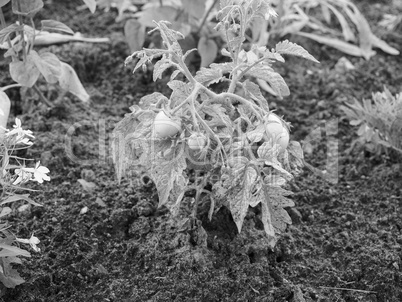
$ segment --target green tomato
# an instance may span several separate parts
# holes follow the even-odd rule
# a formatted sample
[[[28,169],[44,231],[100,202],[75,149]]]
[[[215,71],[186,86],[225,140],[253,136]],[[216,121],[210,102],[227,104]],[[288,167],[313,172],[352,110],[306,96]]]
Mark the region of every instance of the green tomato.
[[[176,121],[167,116],[164,111],[160,111],[156,116],[154,120],[154,129],[156,136],[163,139],[166,138],[175,136],[178,133],[182,130],[180,121]]]
[[[197,151],[203,149],[205,146],[207,141],[205,136],[203,134],[199,133],[194,133],[189,137],[187,142],[190,149],[194,151]]]
[[[272,140],[274,144],[278,144],[280,147],[280,152],[283,152],[287,147],[289,143],[289,139],[290,139],[288,130],[284,125],[281,119],[275,114],[271,113],[266,120],[266,130],[268,133],[268,135],[264,135],[265,140],[267,141],[271,139],[273,139]]]

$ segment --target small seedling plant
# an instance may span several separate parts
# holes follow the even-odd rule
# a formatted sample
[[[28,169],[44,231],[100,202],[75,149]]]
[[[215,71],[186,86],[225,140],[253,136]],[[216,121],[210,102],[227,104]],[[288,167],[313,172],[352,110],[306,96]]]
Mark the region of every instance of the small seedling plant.
[[[16,238],[10,230],[10,225],[4,220],[6,216],[13,212],[11,204],[20,201],[24,201],[32,205],[41,206],[30,198],[28,194],[21,194],[21,191],[34,191],[23,186],[28,182],[33,181],[40,183],[51,180],[47,174],[49,170],[38,162],[34,165],[32,164],[26,165],[30,160],[19,157],[15,154],[18,150],[22,150],[31,147],[33,136],[31,130],[24,130],[21,125],[21,121],[17,118],[13,129],[8,130],[0,126],[0,181],[1,185],[0,200],[0,283],[9,288],[13,288],[25,281],[19,276],[18,271],[12,266],[15,264],[22,264],[20,257],[30,257],[31,253],[15,244],[21,243],[28,244],[37,252],[41,251],[38,246],[40,240],[32,234],[29,239],[20,238]],[[0,98],[6,97],[5,93],[0,91]]]
[[[68,64],[59,60],[55,54],[46,51],[42,52],[38,52],[33,48],[38,41],[47,39],[46,33],[50,31],[54,31],[67,34],[75,34],[70,28],[61,22],[53,20],[41,20],[41,29],[37,31],[34,20],[34,16],[42,9],[44,4],[42,0],[0,0],[0,48],[7,50],[4,55],[5,58],[11,58],[9,65],[9,70],[11,77],[17,84],[12,84],[1,89],[4,91],[9,88],[18,87],[33,88],[43,103],[51,107],[52,105],[43,94],[37,83],[41,75],[50,84],[57,84],[63,89],[70,92],[85,102],[89,100],[89,96],[82,84],[73,68]],[[16,16],[17,21],[7,26],[2,10],[1,9],[11,1],[12,13]]]
[[[351,125],[359,127],[357,131],[358,137],[353,143],[350,149],[358,144],[365,147],[370,151],[378,155],[382,153],[387,149],[390,148],[402,154],[402,141],[401,137],[402,125],[402,92],[394,96],[385,86],[383,92],[377,92],[372,94],[372,99],[365,99],[361,102],[355,99],[346,106],[341,106],[341,108],[349,120]]]
[[[239,1],[221,0],[216,29],[226,37],[227,48],[222,49],[221,53],[228,58],[228,62],[211,64],[209,68],[202,68],[193,77],[185,63],[185,58],[195,49],[183,53],[178,41],[184,38],[182,34],[170,28],[168,22],[160,21],[155,24],[163,39],[164,49],[145,49],[135,52],[127,58],[126,64],[137,60],[134,70],[142,69],[147,70],[147,64],[151,64],[155,58],[160,58],[155,64],[153,71],[154,80],[161,78],[164,71],[173,70],[167,85],[173,90],[169,98],[158,92],[143,97],[138,104],[131,107],[132,111],[115,127],[113,143],[113,154],[118,178],[130,175],[130,168],[138,170],[138,166],[144,166],[155,184],[159,195],[159,206],[165,206],[175,215],[181,215],[181,208],[192,208],[188,215],[195,218],[198,209],[208,204],[208,218],[225,205],[229,210],[240,233],[249,207],[261,206],[261,217],[271,248],[275,245],[278,236],[292,221],[284,208],[294,206],[290,198],[291,192],[282,187],[300,172],[303,165],[303,154],[299,142],[289,140],[290,127],[282,118],[270,111],[268,103],[253,80],[257,78],[265,79],[276,91],[285,95],[289,90],[284,80],[272,67],[273,62],[284,62],[284,55],[294,55],[317,62],[304,48],[288,41],[279,42],[272,50],[263,46],[245,45],[246,32],[253,21],[274,17],[275,13],[265,0]]]

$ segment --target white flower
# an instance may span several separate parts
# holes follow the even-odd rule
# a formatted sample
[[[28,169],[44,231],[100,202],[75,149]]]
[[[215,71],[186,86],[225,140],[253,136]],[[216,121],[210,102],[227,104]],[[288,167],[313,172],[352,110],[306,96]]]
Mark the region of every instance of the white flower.
[[[17,118],[15,120],[15,124],[13,127],[14,129],[8,131],[6,134],[7,137],[12,137],[10,136],[16,135],[15,140],[15,144],[22,143],[27,145],[31,145],[34,144],[28,140],[35,137],[32,135],[32,131],[28,130],[23,130],[21,127],[21,120]]]
[[[40,166],[40,161],[36,164],[34,172],[34,180],[38,182],[39,183],[43,183],[44,180],[49,181],[50,181],[50,177],[47,175],[45,175],[51,171],[46,167],[42,166]]]
[[[40,243],[40,240],[32,234],[31,238],[29,239],[16,238],[16,241],[27,244],[30,244],[33,249],[37,252],[40,252],[40,248],[36,245]]]
[[[19,176],[18,177],[13,183],[14,185],[31,180],[37,181],[39,183],[43,183],[44,180],[49,181],[50,181],[50,177],[46,174],[50,172],[49,169],[43,166],[40,166],[40,161],[36,163],[35,168],[28,168],[22,167],[19,169],[15,169],[15,173]]]

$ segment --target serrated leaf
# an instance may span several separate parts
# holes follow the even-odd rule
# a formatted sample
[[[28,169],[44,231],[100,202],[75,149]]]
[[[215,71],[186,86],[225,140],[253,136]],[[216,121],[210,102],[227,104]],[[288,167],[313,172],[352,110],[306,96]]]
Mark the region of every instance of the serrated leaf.
[[[63,62],[61,62],[61,74],[59,78],[59,83],[60,87],[68,91],[76,96],[82,101],[84,102],[88,102],[90,98],[89,94],[87,93],[74,69],[68,64]]]
[[[246,97],[255,100],[261,109],[262,108],[268,112],[269,110],[269,106],[267,101],[262,94],[258,85],[248,80],[246,80],[242,85],[245,92]]]
[[[14,14],[25,16],[32,18],[36,13],[42,9],[44,4],[42,0],[12,0],[12,10]]]
[[[150,136],[155,115],[152,111],[145,111],[138,107],[137,108],[131,107],[133,112],[127,115],[118,123],[113,131],[111,147],[112,151],[112,156],[117,176],[119,182],[131,166],[139,164],[142,153],[148,151],[151,138]]]
[[[207,68],[202,67],[201,70],[197,72],[195,77],[196,81],[197,81],[207,86],[211,85],[212,84],[217,83],[223,79],[223,75],[221,71],[222,70]]]
[[[301,57],[310,60],[314,62],[319,63],[315,58],[311,55],[301,46],[294,43],[287,41],[289,40],[285,40],[280,42],[275,46],[275,51],[282,55],[291,55]]]
[[[250,143],[257,143],[261,141],[262,140],[265,133],[265,126],[262,124],[260,124],[254,129],[250,131],[247,131],[246,135]]]
[[[165,103],[166,105],[168,101],[167,97],[162,94],[158,92],[153,92],[155,93],[149,94],[141,98],[138,104],[143,109],[148,109],[152,107],[158,107],[155,105]]]
[[[223,79],[223,74],[228,73],[230,73],[233,69],[233,63],[213,63],[215,64],[211,64],[209,68],[201,68],[196,74],[195,79],[199,82],[207,86],[211,85],[212,84],[217,83]]]
[[[287,212],[284,209],[284,207],[291,207],[295,204],[287,196],[291,195],[291,192],[279,187],[264,186],[264,193],[265,199],[262,203],[262,220],[264,227],[264,229],[270,240],[271,244],[271,249],[276,243],[277,239],[276,234],[280,234],[286,230],[287,225],[292,224],[291,219]]]
[[[162,77],[163,72],[169,68],[172,67],[172,64],[170,60],[168,59],[161,59],[154,65],[153,76],[153,81],[156,81],[157,79],[161,79]]]
[[[256,66],[246,72],[246,75],[261,79],[267,82],[279,97],[281,98],[290,94],[289,88],[284,80],[281,75],[274,71],[270,68],[266,66]]]
[[[236,225],[239,233],[241,232],[242,226],[249,207],[249,203],[251,196],[251,191],[254,184],[257,178],[257,173],[255,169],[251,167],[248,167],[242,171],[244,171],[241,180],[240,186],[235,194],[231,194],[228,196],[231,214]]]
[[[17,270],[13,269],[11,265],[11,263],[17,263],[19,262],[14,259],[19,259],[15,257],[4,257],[0,258],[0,268],[1,266],[2,270],[0,273],[0,282],[5,286],[8,288],[15,288],[15,286],[19,285],[25,282],[20,276]]]
[[[154,182],[158,192],[159,199],[158,208],[164,205],[168,202],[170,193],[171,193],[172,189],[178,186],[182,187],[185,186],[185,180],[183,176],[183,173],[187,166],[183,153],[179,153],[175,154],[176,150],[171,150],[175,155],[171,159],[167,161],[159,156],[156,152],[153,152],[149,155],[152,157],[152,162],[153,164],[150,170],[151,178]]]
[[[67,33],[73,35],[74,33],[74,31],[69,27],[63,23],[58,21],[52,20],[41,20],[42,30],[45,31],[57,31]]]
[[[47,82],[53,84],[58,82],[61,75],[61,62],[56,55],[49,52],[45,52],[38,55],[37,51],[31,50],[30,54],[34,63],[42,75],[43,75]]]
[[[30,52],[27,56],[25,61],[14,61],[9,64],[10,74],[13,80],[18,83],[26,87],[31,87],[35,84],[39,77],[40,73],[39,69],[37,68],[33,58],[33,56]]]
[[[126,40],[130,48],[130,51],[133,52],[140,50],[141,50],[145,41],[146,28],[137,20],[133,19],[128,19],[130,20],[127,20],[124,26],[124,32]]]
[[[172,104],[170,105],[174,106],[174,104],[180,103],[183,101],[190,95],[191,91],[191,85],[188,83],[183,82],[178,80],[173,80],[168,83],[169,88],[172,89],[172,93],[170,97]]]
[[[91,13],[95,13],[97,4],[96,1],[97,0],[83,0],[83,2],[84,2],[91,12]]]
[[[197,48],[199,53],[201,57],[201,67],[204,67],[208,66],[212,63],[213,63],[216,57],[218,51],[218,47],[213,39],[208,39],[207,37],[203,36],[199,39],[199,40]]]
[[[20,248],[8,244],[4,242],[0,242],[0,251],[0,259],[1,257],[16,256],[22,256],[29,257],[31,256],[29,252]]]

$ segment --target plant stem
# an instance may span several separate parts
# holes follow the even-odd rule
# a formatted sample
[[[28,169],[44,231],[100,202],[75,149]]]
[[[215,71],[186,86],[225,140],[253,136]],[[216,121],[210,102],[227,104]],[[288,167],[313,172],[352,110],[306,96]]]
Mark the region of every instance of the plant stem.
[[[18,87],[22,87],[22,85],[20,84],[10,84],[12,85],[5,86],[1,88],[0,89],[0,90],[4,92],[5,91],[9,89]]]
[[[6,27],[6,24],[3,12],[1,6],[0,9],[0,29],[2,29]],[[10,37],[8,35],[7,39],[7,43],[8,41],[9,48],[12,48],[12,45]]]
[[[30,51],[34,45],[36,36],[35,29],[35,25],[33,19],[34,18],[30,18],[31,25],[33,29],[33,35],[32,40],[29,46],[28,51],[28,55]]]
[[[3,12],[1,6],[0,9],[0,27],[1,25],[0,29],[2,29],[6,27],[6,24]]]
[[[204,16],[198,29],[196,33],[198,36],[201,31],[209,15],[214,7],[218,1],[219,0],[214,0],[213,4],[210,6],[208,10]]]
[[[38,85],[34,85],[33,88],[38,95],[41,101],[49,107],[53,107],[53,106],[47,99],[40,90],[37,86]]]

